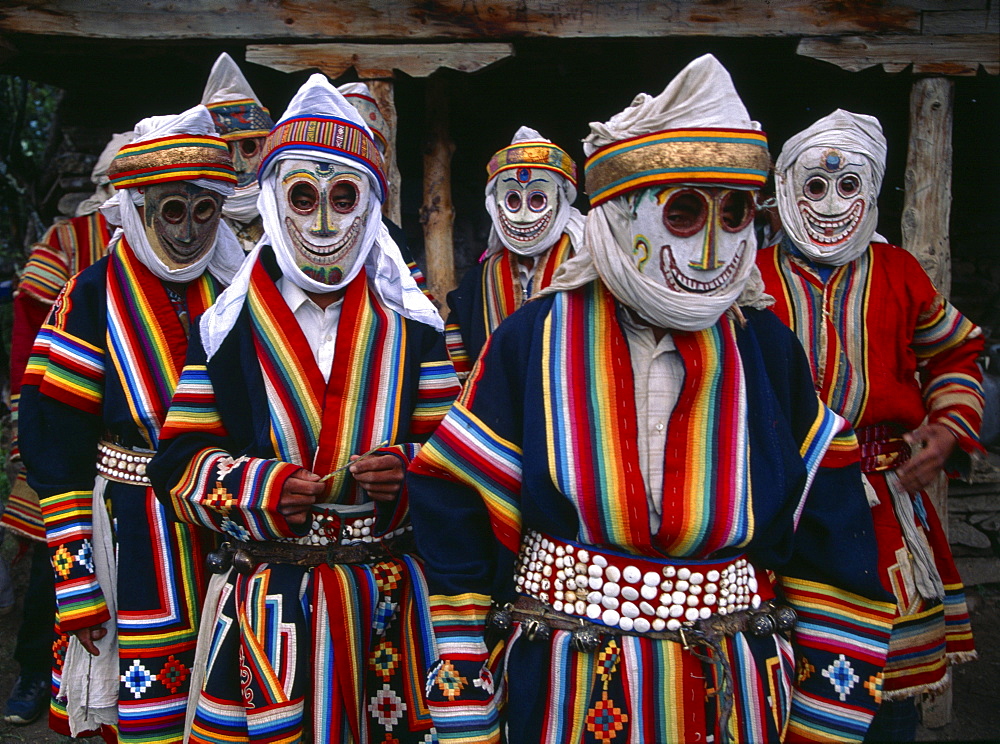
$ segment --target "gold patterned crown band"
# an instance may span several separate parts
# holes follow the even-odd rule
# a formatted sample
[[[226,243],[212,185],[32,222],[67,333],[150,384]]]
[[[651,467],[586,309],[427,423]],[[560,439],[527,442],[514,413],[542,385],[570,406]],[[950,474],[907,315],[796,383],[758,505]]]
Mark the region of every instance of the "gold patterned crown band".
[[[591,206],[596,206],[630,191],[656,185],[676,183],[702,183],[746,189],[760,188],[764,185],[770,166],[766,135],[757,130],[717,129],[704,128],[666,130],[613,143],[596,151],[585,163],[586,184]]]
[[[215,180],[235,185],[237,179],[228,148],[223,140],[215,136],[175,135],[126,145],[121,148],[109,167],[108,176],[115,189],[121,189],[162,182],[203,179]]]
[[[372,137],[362,128],[351,122],[333,117],[305,117],[289,119],[277,125],[267,137],[257,177],[262,177],[270,166],[281,153],[288,150],[315,150],[335,154],[355,162],[359,167],[373,174],[380,187],[380,199],[384,202],[388,189],[388,185],[381,156]]]
[[[521,142],[503,149],[494,154],[487,165],[488,180],[490,180],[501,171],[519,168],[539,168],[551,170],[559,173],[570,181],[575,188],[577,184],[576,165],[567,152],[550,142]]]

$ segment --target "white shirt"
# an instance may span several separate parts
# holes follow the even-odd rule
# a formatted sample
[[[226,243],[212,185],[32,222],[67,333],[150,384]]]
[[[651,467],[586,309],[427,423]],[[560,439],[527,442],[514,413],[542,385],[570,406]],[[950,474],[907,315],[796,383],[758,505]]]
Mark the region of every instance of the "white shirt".
[[[641,323],[626,312],[621,315],[629,348],[635,384],[635,401],[637,417],[637,440],[640,468],[645,483],[651,531],[654,535],[661,523],[665,448],[669,420],[684,382],[685,372],[682,360],[671,334],[667,333],[657,342],[650,327]]]
[[[516,263],[518,268],[518,277],[522,291],[522,297],[526,300],[529,296],[529,286],[535,273],[538,263],[537,255],[532,262],[530,268],[526,264],[523,258],[516,259]]]
[[[277,282],[279,291],[296,318],[313,353],[316,362],[325,380],[329,380],[333,360],[338,327],[343,303],[343,297],[331,304],[325,309],[320,308],[300,287],[282,277]]]

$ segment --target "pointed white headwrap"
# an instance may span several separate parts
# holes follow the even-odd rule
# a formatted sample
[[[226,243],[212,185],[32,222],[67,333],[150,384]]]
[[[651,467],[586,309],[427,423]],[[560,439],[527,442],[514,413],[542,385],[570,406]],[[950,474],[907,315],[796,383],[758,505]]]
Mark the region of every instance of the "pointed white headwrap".
[[[887,144],[879,121],[874,117],[838,109],[787,140],[775,164],[775,181],[777,202],[783,228],[796,247],[810,258],[829,265],[838,266],[848,263],[862,254],[876,236],[877,218],[877,196],[880,190],[886,166]],[[866,215],[859,229],[862,233],[837,248],[820,252],[808,237],[799,219],[794,218],[797,212],[796,203],[800,186],[789,182],[790,171],[804,151],[814,147],[831,147],[860,155],[870,163],[875,177],[871,198],[866,206]]]
[[[200,276],[206,269],[223,284],[227,284],[241,265],[244,254],[234,233],[224,221],[219,221],[214,246],[196,261],[178,269],[169,268],[156,254],[148,240],[142,220],[135,207],[144,205],[144,196],[137,187],[119,189],[100,209],[110,224],[122,226],[112,238],[112,244],[123,233],[140,261],[163,281],[186,283]],[[136,124],[134,144],[173,135],[215,136],[215,128],[208,110],[201,104],[178,115],[156,116],[144,119]],[[188,182],[227,196],[233,194],[233,188],[229,183],[199,177]]]
[[[516,254],[524,256],[536,256],[546,251],[558,241],[564,233],[569,233],[573,246],[577,248],[582,244],[584,219],[582,214],[572,205],[577,196],[577,187],[568,179],[559,175],[557,171],[549,170],[557,176],[556,180],[562,197],[551,228],[545,240],[527,249],[514,244],[496,228],[498,213],[495,192],[499,174],[493,176],[488,182],[485,189],[485,205],[492,221],[486,255],[492,255],[505,246]],[[522,126],[517,131],[509,144],[514,145],[524,142],[551,142],[534,129]]]
[[[131,130],[127,132],[113,134],[111,139],[101,152],[93,168],[91,175],[91,180],[97,188],[93,195],[81,202],[76,209],[76,216],[83,216],[95,213],[111,195],[109,188],[110,181],[107,174],[112,160],[122,146],[132,142],[137,135]]]
[[[311,147],[307,142],[265,155],[260,174],[261,192],[258,204],[266,233],[230,286],[201,319],[202,343],[210,360],[233,326],[243,305],[252,269],[262,245],[268,244],[272,246],[283,276],[307,292],[327,293],[347,286],[365,266],[370,287],[388,307],[403,316],[430,325],[439,331],[443,331],[443,322],[437,310],[413,279],[395,243],[382,223],[381,210],[383,184],[375,172],[357,159],[338,154],[329,147]],[[279,216],[277,199],[283,196],[276,184],[277,163],[290,158],[321,162],[339,163],[364,171],[372,182],[368,221],[362,240],[359,257],[349,273],[336,285],[323,284],[307,276],[295,263],[293,250]],[[276,125],[275,132],[287,121],[302,118],[335,118],[347,121],[371,134],[357,111],[321,73],[311,76],[291,100],[288,108]]]
[[[542,294],[576,288],[599,277],[618,300],[634,310],[647,321],[659,327],[688,331],[702,330],[713,325],[726,310],[736,303],[758,305],[767,301],[761,294],[762,283],[750,280],[756,269],[754,261],[755,246],[749,246],[732,282],[712,292],[697,294],[676,291],[640,273],[633,262],[631,251],[630,213],[625,196],[618,196],[592,208],[586,217],[583,252],[565,263],[557,270],[552,283]],[[704,128],[760,130],[759,123],[751,119],[726,70],[713,55],[705,55],[693,61],[679,73],[657,98],[640,93],[629,107],[604,123],[590,123],[591,133],[584,141],[584,153],[589,157],[600,148],[626,139],[673,129]],[[743,292],[752,288],[752,297]]]
[[[237,64],[227,53],[223,52],[215,62],[209,76],[200,103],[211,109],[213,105],[249,99],[255,102],[262,110],[266,111]],[[223,208],[224,216],[242,223],[249,223],[258,216],[257,201],[259,194],[259,184],[255,179],[252,184],[242,188],[237,188],[232,196],[228,198]],[[271,124],[269,118],[265,129],[270,129]],[[254,136],[265,136],[256,132]]]

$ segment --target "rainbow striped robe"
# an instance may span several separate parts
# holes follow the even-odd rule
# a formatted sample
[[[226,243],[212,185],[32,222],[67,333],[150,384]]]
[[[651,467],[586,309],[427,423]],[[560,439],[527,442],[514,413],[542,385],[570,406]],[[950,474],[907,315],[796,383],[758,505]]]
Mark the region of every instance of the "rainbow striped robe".
[[[724,642],[733,677],[733,710],[727,734],[736,742],[837,739],[860,742],[876,709],[891,620],[892,603],[875,576],[876,554],[871,518],[860,484],[854,435],[816,398],[805,357],[791,333],[770,312],[747,310],[745,328],[726,316],[706,332],[673,335],[687,372],[669,427],[665,455],[662,526],[652,535],[636,445],[636,414],[629,348],[617,314],[624,311],[598,280],[578,289],[529,302],[495,331],[457,402],[410,469],[409,484],[416,538],[425,558],[439,657],[428,675],[429,701],[442,742],[657,742],[722,740],[713,692],[719,688],[714,671],[674,642],[627,636],[605,641],[595,654],[573,651],[568,631],[555,631],[549,642],[528,642],[516,622],[508,638],[491,649],[484,642],[484,621],[491,599],[501,603],[515,599],[512,567],[524,528],[623,553],[692,560],[745,553],[763,577],[773,570],[777,594],[800,613],[791,642],[780,636],[756,638],[740,633]]]
[[[181,518],[242,540],[265,541],[297,537],[276,507],[285,480],[300,467],[327,474],[355,455],[388,440],[387,450],[408,463],[451,405],[460,388],[440,334],[430,326],[404,318],[383,305],[369,288],[364,270],[347,288],[339,322],[336,352],[329,381],[325,383],[297,321],[275,285],[281,274],[270,248],[265,248],[254,268],[246,300],[238,320],[215,355],[208,362],[198,335],[193,333],[188,361],[166,422],[162,444],[149,472],[162,500]],[[423,699],[424,666],[433,653],[422,566],[413,556],[405,555],[371,564],[306,567],[273,563],[260,565],[251,576],[229,572],[210,631],[201,638],[209,650],[205,680],[190,730],[191,742],[311,740],[333,744],[376,741],[431,742],[433,725]],[[372,503],[346,471],[332,479],[327,501],[349,507]],[[409,524],[407,491],[392,503],[377,502],[377,535]]]
[[[449,354],[461,379],[465,379],[490,335],[503,320],[520,308],[525,299],[520,283],[516,254],[505,247],[482,260],[465,274],[458,287],[446,295],[449,312],[445,331]],[[549,286],[556,270],[575,253],[570,236],[567,232],[552,247],[536,258],[537,265],[527,290],[527,299]]]
[[[961,452],[981,450],[978,438],[983,408],[982,374],[975,361],[985,345],[981,331],[938,292],[916,259],[902,248],[875,242],[859,258],[833,270],[826,282],[804,259],[794,257],[785,243],[759,252],[757,261],[769,293],[775,296],[774,312],[796,333],[805,348],[821,399],[857,428],[890,424],[904,430],[916,429],[924,420],[944,425],[956,436]],[[885,678],[886,699],[904,698],[946,686],[948,665],[976,658],[962,583],[934,507],[923,492],[913,496],[917,527],[926,537],[945,588],[944,602],[924,600],[913,588],[905,544],[883,471],[866,474],[880,500],[872,510],[878,536],[881,574],[898,601]]]
[[[20,460],[17,432],[18,411],[21,381],[35,338],[59,293],[70,278],[99,260],[105,254],[110,235],[106,219],[98,212],[56,223],[47,231],[40,242],[35,244],[20,275],[14,301],[14,317],[11,332],[10,365],[10,403],[13,432],[10,455],[12,463]],[[28,486],[23,468],[19,468],[2,516],[0,524],[29,539],[45,542],[45,533],[37,495]]]
[[[39,493],[55,576],[59,628],[66,633],[104,623],[110,618],[102,589],[95,577],[92,556],[92,504],[98,441],[110,438],[127,447],[155,450],[163,420],[182,367],[187,344],[186,329],[164,286],[121,240],[109,255],[69,281],[38,335],[23,379],[20,437],[30,485]],[[120,670],[119,739],[123,742],[179,742],[181,737],[205,580],[203,564],[207,533],[172,521],[148,487],[109,481],[105,492],[120,566],[117,589]],[[186,305],[189,316],[205,311],[222,288],[208,273],[187,285]],[[54,706],[52,727],[69,733]],[[53,672],[55,689],[62,666],[58,654]]]

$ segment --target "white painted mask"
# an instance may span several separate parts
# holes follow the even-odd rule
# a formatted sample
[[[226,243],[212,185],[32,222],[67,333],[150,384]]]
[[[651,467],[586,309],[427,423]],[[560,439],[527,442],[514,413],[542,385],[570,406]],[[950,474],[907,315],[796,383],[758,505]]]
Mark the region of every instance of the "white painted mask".
[[[150,246],[156,255],[169,269],[174,270],[190,265],[204,256],[214,245],[224,199],[221,194],[185,181],[150,184],[144,187],[143,226]]]
[[[496,203],[495,229],[503,238],[503,242],[515,252],[524,255],[534,255],[538,246],[552,242],[550,238],[560,203],[561,192],[557,179],[562,178],[546,169],[534,168],[517,168],[501,172],[498,176],[494,191]]]
[[[296,265],[309,277],[324,284],[336,285],[347,275],[358,259],[370,212],[371,188],[367,175],[357,169],[341,164],[294,159],[280,161],[276,176],[282,195],[278,200],[278,216],[287,233]]]
[[[876,203],[877,187],[872,166],[865,156],[832,147],[814,147],[805,149],[779,182],[781,215],[786,230],[803,253],[815,261],[834,264],[843,263],[839,256],[858,256],[867,246],[875,230],[877,218]]]
[[[630,226],[633,260],[638,270],[650,279],[675,291],[700,294],[716,292],[725,288],[738,276],[745,256],[754,246],[753,224],[754,210],[753,191],[694,186],[662,187],[658,186],[632,192],[628,198],[632,221]]]

